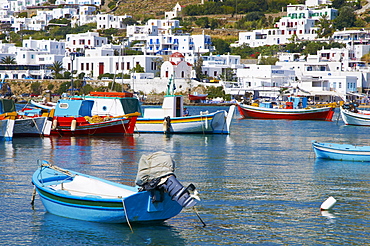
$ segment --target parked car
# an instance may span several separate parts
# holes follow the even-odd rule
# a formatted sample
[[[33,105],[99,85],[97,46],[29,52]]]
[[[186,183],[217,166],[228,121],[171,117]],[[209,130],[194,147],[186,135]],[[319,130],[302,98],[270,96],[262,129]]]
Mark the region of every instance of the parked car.
[[[37,97],[41,95],[39,94],[31,93],[30,96],[31,97]]]

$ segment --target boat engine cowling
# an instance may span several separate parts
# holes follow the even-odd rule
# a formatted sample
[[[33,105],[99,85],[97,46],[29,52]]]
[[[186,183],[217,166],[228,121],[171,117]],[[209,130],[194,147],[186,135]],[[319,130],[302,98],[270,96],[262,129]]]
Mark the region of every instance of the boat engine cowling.
[[[174,175],[175,164],[170,155],[164,152],[160,151],[161,152],[156,152],[150,155],[143,155],[139,162],[137,177],[135,182],[139,186],[141,191],[152,191],[152,201],[162,201],[155,196],[155,190],[163,191],[168,193],[174,201],[178,202],[182,207],[190,207],[195,205],[199,199],[197,196],[197,192],[195,186],[192,184],[185,188],[176,178],[175,173]]]

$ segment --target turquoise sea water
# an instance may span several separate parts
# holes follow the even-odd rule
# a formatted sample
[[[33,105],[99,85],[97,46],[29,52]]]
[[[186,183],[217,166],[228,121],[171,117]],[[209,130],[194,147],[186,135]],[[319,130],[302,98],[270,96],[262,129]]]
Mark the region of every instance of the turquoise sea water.
[[[364,245],[369,243],[370,219],[369,205],[370,183],[370,163],[359,163],[323,160],[315,160],[311,145],[312,140],[363,145],[370,145],[370,127],[345,126],[335,113],[333,122],[303,121],[239,120],[239,113],[232,121],[231,136],[219,135],[186,135],[136,134],[132,137],[26,138],[17,138],[10,142],[2,142],[0,150],[0,244],[5,245],[224,245],[322,245]],[[61,167],[123,183],[133,185],[137,170],[137,164],[141,156],[159,150],[169,152],[176,162],[176,173],[179,180],[185,185],[192,183],[198,187],[202,201],[196,208],[207,225],[203,227],[192,209],[185,209],[177,216],[161,224],[133,225],[133,234],[126,224],[102,224],[63,218],[46,213],[38,195],[33,209],[30,204],[32,193],[31,176],[37,167],[37,159],[45,159]],[[320,212],[320,206],[331,195],[338,201],[331,211],[325,215]],[[217,111],[218,107],[189,107],[191,115],[200,110]]]

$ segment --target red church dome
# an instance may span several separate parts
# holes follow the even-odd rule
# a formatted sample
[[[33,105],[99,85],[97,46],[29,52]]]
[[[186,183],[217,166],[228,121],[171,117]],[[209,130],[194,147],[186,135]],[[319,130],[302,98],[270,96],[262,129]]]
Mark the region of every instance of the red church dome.
[[[170,55],[172,56],[169,57],[173,57],[184,58],[184,56],[179,52],[176,52]]]

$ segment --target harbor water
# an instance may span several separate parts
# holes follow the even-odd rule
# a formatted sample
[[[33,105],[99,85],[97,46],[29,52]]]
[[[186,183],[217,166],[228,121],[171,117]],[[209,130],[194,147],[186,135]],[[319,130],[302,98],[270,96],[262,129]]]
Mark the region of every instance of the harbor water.
[[[2,142],[0,150],[0,245],[249,245],[364,245],[369,243],[370,219],[369,203],[370,195],[370,163],[315,160],[310,141],[345,143],[357,145],[370,145],[370,127],[345,126],[338,116],[338,109],[331,122],[323,121],[242,120],[237,112],[231,126],[231,135],[188,135],[136,134],[131,137],[88,137],[16,138],[9,142]],[[195,207],[207,226],[201,223],[193,209],[185,209],[177,216],[159,224],[132,224],[133,233],[126,224],[103,224],[69,219],[46,213],[37,194],[34,206],[30,205],[33,188],[30,178],[37,167],[37,159],[43,159],[61,167],[134,186],[138,162],[141,156],[156,151],[164,151],[170,153],[175,161],[177,178],[185,185],[192,183],[197,187],[202,201]],[[338,201],[331,211],[320,212],[320,206],[330,195]],[[188,107],[191,115],[200,110],[215,111],[220,107],[193,107]]]

